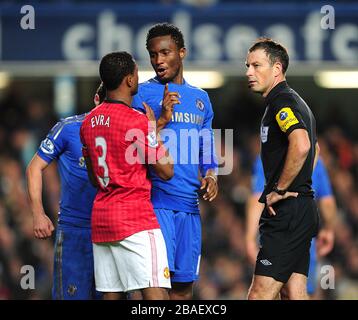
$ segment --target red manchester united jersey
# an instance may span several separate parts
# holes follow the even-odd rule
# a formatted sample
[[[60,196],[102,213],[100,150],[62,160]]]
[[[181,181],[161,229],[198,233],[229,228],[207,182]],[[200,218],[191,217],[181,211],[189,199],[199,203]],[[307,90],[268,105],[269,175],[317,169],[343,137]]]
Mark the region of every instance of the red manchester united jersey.
[[[80,132],[84,155],[90,158],[95,176],[99,185],[99,189],[95,198],[92,211],[92,238],[94,243],[103,242],[119,241],[135,233],[159,227],[150,199],[151,184],[147,174],[147,163],[153,163],[165,155],[165,147],[159,147],[156,138],[155,131],[150,128],[147,117],[143,114],[118,101],[107,100],[94,109],[86,117],[82,124]]]

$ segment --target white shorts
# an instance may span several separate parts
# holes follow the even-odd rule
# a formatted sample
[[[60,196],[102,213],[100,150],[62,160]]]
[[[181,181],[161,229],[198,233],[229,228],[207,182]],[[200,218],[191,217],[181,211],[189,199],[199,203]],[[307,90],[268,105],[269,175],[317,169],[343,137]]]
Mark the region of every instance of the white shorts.
[[[96,290],[102,292],[124,292],[152,287],[171,288],[170,279],[170,274],[168,266],[166,247],[162,233],[160,229],[153,229],[140,232],[132,235],[118,242],[102,243],[94,243],[93,246],[95,277]]]

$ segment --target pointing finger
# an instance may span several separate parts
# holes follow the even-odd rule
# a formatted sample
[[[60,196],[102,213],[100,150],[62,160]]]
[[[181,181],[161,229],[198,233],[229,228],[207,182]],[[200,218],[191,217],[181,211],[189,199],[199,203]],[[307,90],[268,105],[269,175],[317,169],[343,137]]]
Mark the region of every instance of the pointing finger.
[[[165,97],[168,93],[169,91],[168,87],[168,83],[166,83],[164,88],[164,92],[163,96]]]

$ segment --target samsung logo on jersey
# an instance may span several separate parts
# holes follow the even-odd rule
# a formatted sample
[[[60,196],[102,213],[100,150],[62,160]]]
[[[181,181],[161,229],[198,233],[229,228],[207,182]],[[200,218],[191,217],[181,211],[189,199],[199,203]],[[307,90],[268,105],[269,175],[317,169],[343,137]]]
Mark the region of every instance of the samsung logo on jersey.
[[[172,116],[172,122],[176,122],[189,123],[196,124],[200,125],[203,124],[204,118],[196,114],[179,112],[174,112],[174,113]]]

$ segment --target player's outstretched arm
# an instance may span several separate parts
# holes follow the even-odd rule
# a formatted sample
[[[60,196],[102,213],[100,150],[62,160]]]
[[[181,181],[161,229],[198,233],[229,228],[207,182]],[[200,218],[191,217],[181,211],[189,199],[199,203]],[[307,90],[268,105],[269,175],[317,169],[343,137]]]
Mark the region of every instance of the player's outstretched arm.
[[[35,237],[39,239],[45,239],[51,236],[52,232],[54,228],[53,224],[49,218],[45,213],[43,206],[42,199],[42,181],[43,171],[49,164],[36,154],[35,155],[29,164],[26,171],[28,196],[33,217],[33,228]]]
[[[333,248],[334,244],[334,233],[335,227],[337,220],[337,208],[335,199],[333,195],[331,195],[319,199],[319,206],[321,215],[323,219],[323,226],[318,234],[316,244],[318,257],[323,257],[327,255]]]
[[[157,142],[159,145],[159,149],[165,150],[165,154],[161,157],[154,162],[156,163],[151,163],[151,165],[159,177],[164,180],[168,180],[172,178],[174,174],[174,166],[173,164],[174,162],[168,151],[164,146],[160,136],[159,133],[159,128],[157,127],[155,128],[154,128],[157,140]],[[143,103],[143,107],[144,105],[146,111],[146,115],[150,123],[155,123],[155,116],[153,111],[144,101]]]

